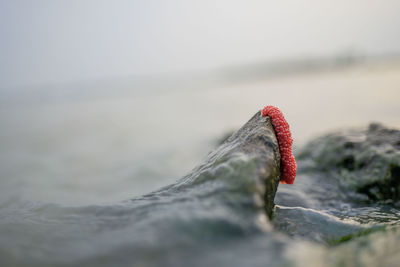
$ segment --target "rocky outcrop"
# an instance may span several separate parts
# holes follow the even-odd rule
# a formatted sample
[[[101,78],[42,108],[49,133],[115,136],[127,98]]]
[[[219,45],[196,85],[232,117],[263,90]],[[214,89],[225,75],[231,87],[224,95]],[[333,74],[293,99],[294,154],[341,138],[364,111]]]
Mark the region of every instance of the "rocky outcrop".
[[[380,124],[374,123],[364,130],[351,130],[334,133],[321,137],[309,143],[301,152],[298,158],[301,160],[312,160],[313,164],[309,165],[309,169],[313,169],[318,170],[327,174],[326,179],[334,178],[338,180],[342,190],[355,192],[371,201],[382,201],[386,203],[395,203],[400,201],[400,131],[387,128]]]
[[[234,259],[238,266],[254,266],[266,262],[253,255],[266,257],[273,252],[276,258],[279,253],[272,249],[264,250],[263,246],[277,247],[280,241],[271,234],[272,227],[268,219],[274,209],[274,198],[280,179],[280,158],[277,140],[269,118],[263,117],[258,111],[247,123],[204,159],[203,163],[177,182],[159,190],[132,200],[127,205],[128,211],[124,211],[126,221],[124,225],[129,225],[127,233],[123,232],[121,239],[133,232],[132,237],[124,249],[108,256],[119,259],[129,259],[137,265],[150,266],[233,266],[231,256],[234,250],[245,256]],[[267,242],[260,246],[260,237],[267,238]],[[121,216],[113,216],[115,221],[122,221]],[[134,251],[133,255],[125,251]]]
[[[279,237],[274,236],[268,216],[272,214],[274,206],[274,198],[280,178],[280,157],[277,140],[272,126],[268,117],[262,117],[258,111],[245,125],[231,136],[204,159],[203,163],[177,182],[152,193],[126,201],[109,205],[96,205],[80,207],[63,207],[56,205],[35,206],[31,213],[23,209],[17,223],[0,220],[2,241],[0,248],[0,263],[4,266],[107,266],[111,265],[122,266],[205,266],[264,266],[267,260],[271,267],[281,260],[280,256],[282,243]],[[31,244],[33,239],[42,241],[26,249],[25,241]],[[16,208],[8,218],[12,220],[20,209]],[[17,231],[23,226],[30,231]],[[24,250],[23,257],[17,252]],[[21,237],[15,238],[18,233]]]
[[[257,112],[244,126],[234,133],[204,159],[203,163],[196,168],[188,175],[177,182],[160,190],[144,196],[139,199],[143,199],[158,195],[163,196],[168,195],[172,196],[177,195],[181,199],[187,191],[196,192],[191,198],[196,197],[200,198],[207,197],[207,201],[214,199],[221,205],[227,204],[231,207],[238,207],[244,204],[253,206],[250,209],[261,208],[265,210],[270,217],[274,206],[274,199],[280,178],[280,157],[278,143],[271,123],[269,117],[262,117],[260,112]],[[242,204],[240,200],[243,196],[246,198]],[[224,202],[229,199],[229,203]],[[225,198],[223,196],[227,194]]]

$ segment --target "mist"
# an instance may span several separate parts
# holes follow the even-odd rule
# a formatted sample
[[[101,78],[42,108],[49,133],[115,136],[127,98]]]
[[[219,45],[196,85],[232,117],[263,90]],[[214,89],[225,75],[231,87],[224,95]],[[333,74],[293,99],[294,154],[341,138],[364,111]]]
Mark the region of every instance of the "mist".
[[[308,1],[304,0],[291,2],[283,1],[181,1],[177,0],[163,1],[156,0],[144,1],[86,1],[1,1],[0,6],[0,88],[26,87],[37,85],[84,81],[135,76],[157,76],[161,74],[196,72],[257,62],[267,62],[287,59],[331,56],[340,53],[359,54],[369,56],[400,53],[400,37],[398,33],[400,2],[395,0],[389,1]]]

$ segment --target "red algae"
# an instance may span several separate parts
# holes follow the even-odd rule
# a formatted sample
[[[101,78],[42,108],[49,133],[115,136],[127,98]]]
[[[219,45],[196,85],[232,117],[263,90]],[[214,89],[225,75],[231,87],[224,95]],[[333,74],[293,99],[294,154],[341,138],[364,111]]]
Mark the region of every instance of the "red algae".
[[[292,147],[293,141],[289,127],[288,123],[285,119],[282,112],[276,107],[272,106],[266,106],[262,111],[262,116],[268,116],[271,120],[273,126],[277,137],[281,159],[282,170],[280,182],[284,184],[293,184],[296,176],[297,170],[297,165],[294,157],[292,151]]]

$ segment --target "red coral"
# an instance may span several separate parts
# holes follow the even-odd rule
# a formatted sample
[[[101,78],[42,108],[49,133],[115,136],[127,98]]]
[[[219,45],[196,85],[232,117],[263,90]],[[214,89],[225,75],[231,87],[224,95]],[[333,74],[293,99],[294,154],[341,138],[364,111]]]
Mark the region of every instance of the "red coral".
[[[281,183],[288,184],[293,184],[297,171],[297,165],[294,157],[292,153],[292,146],[293,140],[290,132],[289,125],[285,119],[281,111],[277,107],[271,106],[266,106],[262,111],[262,116],[266,116],[270,117],[273,126],[277,137],[281,159],[282,170],[281,177]]]

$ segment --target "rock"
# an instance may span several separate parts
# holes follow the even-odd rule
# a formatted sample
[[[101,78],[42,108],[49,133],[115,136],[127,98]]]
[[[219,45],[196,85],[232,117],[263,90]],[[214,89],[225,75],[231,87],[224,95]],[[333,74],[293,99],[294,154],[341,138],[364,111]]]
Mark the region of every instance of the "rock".
[[[127,221],[129,231],[120,233],[123,240],[128,235],[134,236],[123,250],[108,256],[119,259],[130,258],[129,262],[142,266],[206,266],[210,265],[227,266],[234,264],[238,266],[264,266],[265,258],[270,259],[272,254],[277,260],[280,252],[276,251],[281,241],[272,234],[272,226],[267,218],[273,214],[274,198],[280,179],[280,160],[278,144],[269,118],[263,117],[258,111],[246,124],[206,157],[203,163],[177,182],[152,193],[134,199],[128,204],[129,214]],[[121,221],[121,216],[115,216],[115,221]],[[237,252],[244,256],[231,257]]]
[[[309,143],[298,155],[300,160],[306,160],[310,159],[314,162],[309,166],[310,170],[315,169],[327,174],[325,179],[337,179],[343,191],[351,190],[371,201],[381,201],[387,203],[398,202],[400,199],[400,131],[387,128],[380,124],[372,122],[366,130],[350,130],[329,134],[319,138]]]
[[[189,174],[176,183],[153,193],[147,196],[152,196],[156,194],[184,195],[186,190],[196,190],[197,196],[201,196],[203,190],[202,185],[208,184],[207,194],[211,199],[225,193],[229,194],[229,198],[233,197],[235,193],[257,200],[251,204],[264,208],[268,215],[271,215],[274,205],[274,199],[280,178],[280,159],[278,143],[276,138],[275,133],[269,118],[261,116],[260,112],[257,112],[247,123],[223,142],[220,146],[210,153],[200,166],[196,168]],[[214,188],[211,184],[216,182],[224,185],[218,194],[210,194],[210,190]],[[238,198],[235,204],[239,205],[240,202]]]
[[[7,220],[1,220],[0,235],[0,260],[3,265],[22,266],[107,266],[111,265],[122,266],[264,266],[267,261],[271,267],[282,261],[281,255],[283,243],[282,237],[274,235],[268,215],[271,216],[274,206],[274,198],[280,178],[280,158],[277,140],[269,118],[261,116],[261,112],[257,112],[246,124],[206,157],[203,163],[177,182],[152,193],[129,200],[108,205],[94,205],[79,207],[64,207],[56,205],[33,207],[30,213],[25,209],[13,208]],[[26,248],[25,239],[30,244],[36,240],[40,241],[24,250],[24,256],[20,255],[21,248]]]

